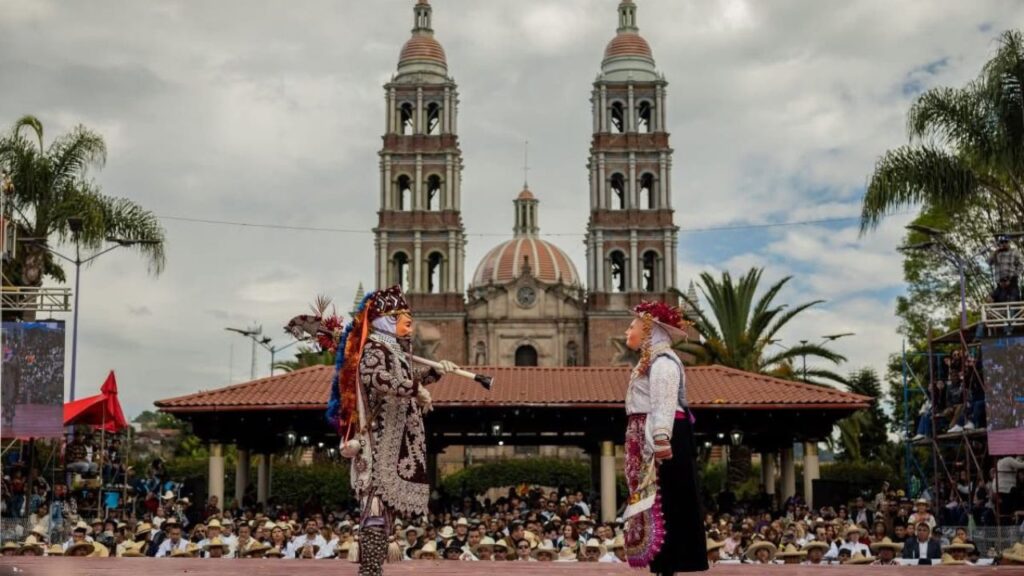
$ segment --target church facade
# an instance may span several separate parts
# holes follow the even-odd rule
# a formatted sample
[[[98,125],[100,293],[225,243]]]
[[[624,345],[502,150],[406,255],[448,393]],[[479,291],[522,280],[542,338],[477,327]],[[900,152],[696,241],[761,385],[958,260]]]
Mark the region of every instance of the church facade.
[[[561,248],[541,237],[538,214],[540,202],[526,184],[513,203],[513,238],[489,249],[466,284],[465,231],[461,213],[462,158],[458,136],[458,89],[432,27],[432,8],[427,0],[416,1],[412,35],[401,50],[396,74],[385,86],[385,131],[380,156],[379,220],[375,229],[375,287],[402,284],[417,317],[415,350],[426,357],[451,359],[458,364],[508,366],[595,366],[628,363],[633,358],[624,346],[623,333],[633,306],[644,299],[660,299],[678,304],[676,262],[677,233],[671,201],[671,150],[666,124],[666,80],[656,69],[650,46],[639,33],[633,0],[622,0],[618,7],[618,29],[605,50],[591,98],[593,125],[586,187],[581,173],[580,197],[589,196],[585,278]]]

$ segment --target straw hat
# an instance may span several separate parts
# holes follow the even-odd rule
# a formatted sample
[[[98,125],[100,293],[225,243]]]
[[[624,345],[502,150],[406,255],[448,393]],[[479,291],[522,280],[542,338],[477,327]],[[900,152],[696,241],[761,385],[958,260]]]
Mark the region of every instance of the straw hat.
[[[171,552],[170,557],[194,557],[199,551],[198,546],[193,543],[188,543],[185,549],[176,549]]]
[[[595,549],[599,550],[603,552],[603,547],[600,541],[596,538],[592,538],[586,541],[585,548],[588,549]]]
[[[45,527],[41,524],[37,524],[31,529],[30,534],[38,535],[41,539],[45,540],[47,537],[47,531]]]
[[[756,552],[761,549],[765,549],[769,550],[769,560],[773,560],[777,552],[776,546],[770,542],[764,541],[760,541],[748,547],[746,554],[747,557],[752,560],[756,558]]]
[[[892,549],[895,553],[903,549],[904,545],[903,543],[894,542],[888,537],[884,537],[881,541],[871,544],[870,549],[874,552],[883,549]]]
[[[204,551],[208,551],[213,548],[218,548],[223,550],[229,547],[221,538],[217,537],[210,540],[203,548]]]
[[[718,542],[707,537],[706,542],[706,546],[707,552],[711,552],[717,549],[721,548],[725,546],[725,542]],[[621,536],[616,537],[616,542],[620,541]]]
[[[276,524],[268,520],[262,526],[264,530],[271,531],[275,528]]]
[[[844,531],[844,536],[848,536],[850,534],[855,532],[859,534],[863,533],[863,529],[858,526],[859,525],[854,524],[850,524]]]
[[[1001,557],[1004,561],[1008,560],[1016,564],[1024,564],[1024,543],[1018,542],[1011,548],[1003,550]]]
[[[142,536],[146,536],[150,534],[152,530],[152,526],[148,523],[144,522],[136,526],[134,536],[137,537]]]
[[[269,558],[282,558],[285,554],[277,547],[275,546],[270,548],[264,552],[263,556]]]
[[[52,544],[46,551],[47,556],[63,556],[64,552],[63,547],[59,544]]]
[[[146,555],[142,552],[145,542],[139,542],[135,543],[126,543],[121,554],[121,557],[145,557]]]
[[[866,555],[862,552],[858,552],[857,554],[852,555],[850,559],[847,562],[847,564],[857,565],[864,564],[870,564],[875,560],[871,557]]]
[[[254,542],[248,549],[244,551],[243,556],[247,558],[256,558],[263,557],[264,553],[270,550],[270,546],[265,545],[257,542]]]
[[[206,526],[208,528],[215,528],[220,529],[223,527],[221,523],[218,519],[214,518],[209,520]]]
[[[538,559],[542,556],[546,556],[553,560],[557,557],[557,551],[547,542],[542,543],[536,549],[532,551],[532,556]]]
[[[169,500],[174,499],[175,495],[174,495],[173,491],[168,490],[163,494],[162,499],[167,500]]]
[[[28,550],[32,550],[41,556],[44,552],[44,547],[40,545],[38,541],[35,537],[30,535],[25,540],[18,550],[18,555],[23,555]]]
[[[609,551],[612,551],[625,548],[624,540],[624,536],[621,534],[619,534],[608,544],[606,546]]]
[[[76,555],[87,556],[95,551],[95,545],[91,542],[83,541],[70,545],[65,551],[64,556],[74,556]],[[76,554],[79,550],[84,550],[84,553],[80,554]]]
[[[586,515],[582,515],[574,522],[578,525],[583,524],[592,525],[594,524],[592,520],[587,516]]]
[[[460,517],[456,523],[455,524],[456,527],[461,526],[469,527],[469,523],[465,517]]]
[[[500,539],[494,542],[494,548],[501,548],[506,552],[510,551],[510,548],[504,539]]]
[[[775,555],[775,558],[803,558],[807,556],[807,551],[800,550],[792,544],[787,544],[784,548]]]
[[[18,550],[19,546],[16,542],[12,541],[4,542],[2,546],[0,546],[0,552],[8,550]]]
[[[828,552],[831,548],[830,544],[820,541],[810,541],[803,546],[802,550],[808,552],[813,549],[820,549]]]
[[[491,538],[485,535],[476,546],[471,550],[475,553],[481,549],[488,549],[492,550],[495,546],[495,541]]]
[[[91,530],[91,527],[83,521],[79,520],[74,526],[72,531],[83,531],[88,534]]]
[[[975,548],[973,545],[965,543],[962,539],[958,538],[954,538],[950,544],[942,547],[943,552],[963,550],[964,551],[971,551]]]
[[[442,539],[447,540],[453,538],[455,534],[454,529],[450,526],[446,525],[437,533]]]
[[[422,528],[413,525],[410,525],[405,529],[404,534],[407,536],[411,532],[415,533],[417,538],[423,535],[424,532]]]
[[[959,560],[955,560],[951,555],[947,554],[943,554],[941,562],[942,565],[965,565],[967,561]]]
[[[530,543],[531,549],[538,547],[540,541],[536,534],[528,530],[524,530],[524,538]]]
[[[578,560],[574,551],[574,550],[568,547],[563,547],[558,553],[555,561],[560,562],[577,562]]]
[[[423,545],[423,547],[415,551],[412,555],[414,559],[432,559],[436,560],[438,556],[436,544],[434,541],[429,541]]]

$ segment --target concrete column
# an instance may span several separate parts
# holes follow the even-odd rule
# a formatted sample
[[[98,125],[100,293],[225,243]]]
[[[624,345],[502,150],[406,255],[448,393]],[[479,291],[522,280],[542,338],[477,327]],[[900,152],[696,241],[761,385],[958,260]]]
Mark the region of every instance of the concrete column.
[[[600,489],[601,520],[605,522],[613,521],[617,510],[616,493],[615,455],[614,444],[610,441],[603,441],[601,445],[600,468],[600,478],[601,482]]]
[[[415,164],[415,180],[413,184],[411,204],[412,204],[412,210],[421,210],[424,206],[422,184],[423,175],[422,156],[417,153]]]
[[[604,282],[604,261],[605,259],[604,250],[603,231],[597,229],[596,234],[595,251],[594,258],[596,273],[595,291],[603,292],[607,291]]]
[[[384,167],[384,176],[382,188],[382,199],[381,206],[385,209],[391,209],[393,197],[392,172],[391,159],[390,155],[385,155],[383,159]]]
[[[394,113],[393,90],[389,89],[385,95],[386,103],[385,126],[385,134],[389,134],[392,132],[393,118]]]
[[[655,102],[656,110],[654,116],[652,119],[656,124],[652,131],[664,132],[665,128],[662,122],[662,109],[664,105],[663,90],[660,86],[656,90],[656,104]]]
[[[444,188],[445,192],[444,199],[444,209],[456,209],[453,184],[454,184],[453,173],[453,161],[450,155],[446,155],[446,171]]]
[[[590,196],[590,205],[592,210],[597,204],[598,185],[597,172],[597,167],[593,161],[591,161],[588,166],[589,170]]]
[[[634,92],[634,88],[632,84],[629,84],[627,90],[627,107],[625,127],[625,132],[636,132],[636,114]]]
[[[626,192],[626,200],[625,204],[627,209],[634,209],[638,207],[637,197],[636,197],[638,186],[637,188],[636,160],[634,152],[630,152],[629,155]]]
[[[417,88],[417,95],[416,108],[414,118],[414,134],[422,134],[425,130],[423,108],[423,92],[422,88]]]
[[[384,288],[388,286],[389,263],[388,259],[389,243],[386,230],[379,233],[379,250],[378,267],[377,288]]]
[[[767,493],[774,496],[776,492],[775,478],[776,474],[776,454],[772,452],[773,453],[762,453],[762,463],[763,481]]]
[[[449,87],[445,87],[444,92],[443,117],[441,125],[441,134],[447,134],[451,132],[451,91]]]
[[[785,501],[795,494],[795,466],[792,446],[781,449],[781,498],[780,503]]]
[[[657,195],[657,207],[660,209],[664,209],[668,207],[669,203],[667,198],[668,170],[666,159],[667,156],[665,152],[661,152],[659,160],[659,175]]]
[[[422,257],[422,244],[421,233],[418,229],[414,234],[414,253],[412,265],[410,272],[412,288],[411,292],[420,292],[422,288],[423,284],[422,272],[424,268],[421,261]]]
[[[453,292],[458,293],[456,285],[457,281],[456,277],[457,259],[457,253],[456,232],[450,229],[448,239],[448,244],[447,269],[446,280],[443,292],[451,293]]]
[[[629,278],[626,284],[626,289],[631,292],[638,291],[640,283],[639,278],[638,251],[638,243],[637,230],[630,230],[629,251]]]
[[[220,507],[223,509],[225,505],[224,496],[224,482],[225,472],[224,468],[223,445],[218,442],[210,442],[209,446],[208,481],[208,495],[217,497]]]
[[[241,506],[246,488],[249,482],[250,454],[249,450],[238,448],[237,453],[235,484],[235,498]]]
[[[804,498],[809,508],[813,506],[813,480],[820,479],[820,473],[818,449],[817,441],[811,441],[804,442],[803,478],[804,484]]]
[[[607,196],[608,184],[606,177],[605,162],[605,157],[603,152],[598,154],[597,198],[597,203],[592,207],[597,208],[607,207],[609,204]]]
[[[272,454],[268,453],[261,453],[258,469],[257,490],[257,496],[258,502],[265,504],[270,496],[271,482],[271,472]]]
[[[602,85],[600,88],[600,133],[608,132],[608,116],[609,114],[607,100],[607,91],[606,86]]]

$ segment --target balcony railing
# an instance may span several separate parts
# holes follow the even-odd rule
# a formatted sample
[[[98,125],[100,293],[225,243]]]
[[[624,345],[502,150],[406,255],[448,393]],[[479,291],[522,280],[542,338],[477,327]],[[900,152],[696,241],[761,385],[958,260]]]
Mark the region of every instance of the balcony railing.
[[[3,286],[0,292],[0,307],[4,311],[39,312],[67,312],[71,310],[71,288]]]

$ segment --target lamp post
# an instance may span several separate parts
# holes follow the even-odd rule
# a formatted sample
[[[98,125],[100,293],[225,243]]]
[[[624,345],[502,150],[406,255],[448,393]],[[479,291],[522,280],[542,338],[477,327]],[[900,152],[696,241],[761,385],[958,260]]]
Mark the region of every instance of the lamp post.
[[[283,346],[279,347],[273,345],[272,340],[269,336],[265,336],[256,342],[270,353],[271,358],[270,361],[270,374],[272,377],[274,373],[275,359],[276,353],[280,352],[297,344],[302,341],[296,340]]]
[[[256,346],[258,342],[257,337],[262,334],[262,326],[257,325],[252,328],[246,329],[242,329],[230,327],[226,327],[225,330],[237,333],[251,339],[252,340],[251,367],[250,379],[255,381],[256,375]]]
[[[846,333],[841,333],[821,336],[821,341],[816,344],[818,346],[837,340],[841,338],[854,335],[851,331]],[[801,354],[802,360],[802,380],[807,383],[807,365],[806,363],[807,353],[805,352]],[[776,345],[788,351],[790,348],[780,343],[780,340],[771,340],[767,343]],[[805,339],[806,340],[799,340],[799,344],[803,347],[806,347],[810,341]]]
[[[70,378],[69,401],[75,401],[77,364],[77,343],[79,323],[80,285],[80,273],[82,265],[93,261],[101,256],[121,247],[156,244],[160,241],[152,240],[132,240],[114,237],[109,237],[105,240],[115,243],[114,245],[83,259],[80,250],[80,238],[84,225],[83,219],[79,217],[71,217],[66,220],[72,235],[75,246],[75,257],[71,258],[49,247],[45,238],[28,238],[23,241],[35,243],[46,251],[74,265],[75,269],[75,279],[73,313],[72,354]]]

